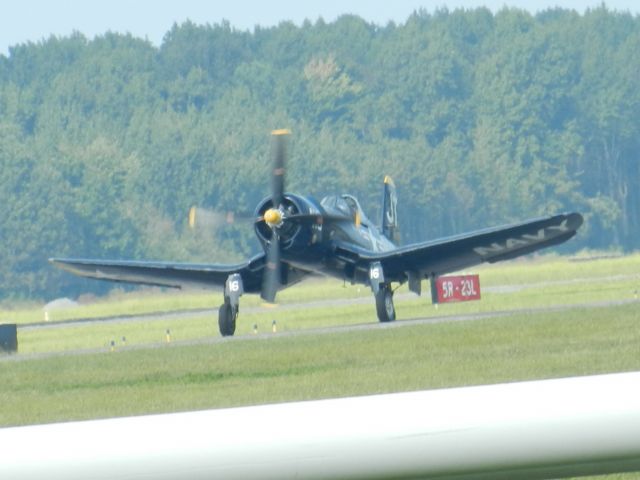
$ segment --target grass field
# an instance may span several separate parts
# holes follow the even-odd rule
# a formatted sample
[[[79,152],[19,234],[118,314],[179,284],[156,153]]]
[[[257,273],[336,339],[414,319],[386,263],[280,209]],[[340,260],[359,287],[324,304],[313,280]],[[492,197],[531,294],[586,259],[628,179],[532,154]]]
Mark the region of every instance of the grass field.
[[[634,300],[640,284],[640,255],[576,263],[560,257],[514,262],[479,269],[484,296],[480,302],[432,307],[427,298],[403,297],[396,301],[399,320],[427,316],[512,310],[509,315],[478,320],[414,325],[394,328],[379,326],[370,330],[316,334],[309,330],[322,326],[375,323],[373,303],[295,308],[286,304],[334,297],[372,296],[367,289],[345,288],[337,282],[318,282],[284,291],[280,298],[283,305],[275,309],[249,308],[256,299],[243,298],[238,334],[249,334],[257,323],[260,335],[229,339],[214,343],[187,345],[180,341],[217,337],[217,326],[212,314],[177,319],[74,325],[19,332],[21,354],[34,353],[33,359],[0,362],[0,425],[17,425],[302,400],[625,371],[640,370],[640,304]],[[124,312],[181,309],[195,305],[203,309],[219,302],[218,298],[208,295],[150,293],[139,296],[127,294],[64,312],[65,318],[107,316]],[[2,311],[2,321],[19,316],[21,325],[40,320],[41,308]],[[592,306],[528,313],[516,311],[528,307],[550,307],[567,304]],[[91,354],[35,355],[81,348],[98,350]],[[301,335],[266,334],[277,317],[278,333],[300,331]],[[592,302],[629,301],[622,305],[603,307]],[[166,328],[171,329],[173,343],[164,345]],[[110,340],[118,342],[114,352],[109,351]],[[157,348],[136,348],[152,343],[160,344]],[[634,474],[607,478],[637,478]],[[127,337],[127,347],[122,345],[121,337]]]
[[[524,380],[640,369],[640,336],[638,304],[606,309],[583,309],[547,314],[524,314],[466,322],[444,323],[328,334],[228,340],[212,345],[180,346],[84,355],[70,355],[1,364],[0,379],[2,384],[0,424],[9,425],[277,402]]]

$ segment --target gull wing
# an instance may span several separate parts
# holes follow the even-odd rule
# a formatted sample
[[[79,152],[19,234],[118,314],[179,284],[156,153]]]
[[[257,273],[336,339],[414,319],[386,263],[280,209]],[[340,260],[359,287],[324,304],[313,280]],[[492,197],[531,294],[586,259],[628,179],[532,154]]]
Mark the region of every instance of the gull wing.
[[[229,275],[239,273],[243,280],[245,293],[255,293],[260,291],[265,263],[265,255],[261,254],[245,262],[236,264],[207,264],[117,260],[53,258],[49,259],[50,263],[59,268],[80,276],[111,281],[179,288],[195,287],[224,289],[225,283]]]
[[[551,216],[531,219],[523,222],[480,230],[460,235],[405,246],[386,252],[371,252],[347,245],[339,245],[335,252],[344,262],[353,264],[362,270],[367,270],[372,262],[380,262],[383,268],[386,281],[405,282],[411,274],[418,274],[422,277],[436,276],[466,268],[486,262],[492,263],[515,258],[548,247],[562,243],[573,237],[584,221],[580,213],[567,213]]]

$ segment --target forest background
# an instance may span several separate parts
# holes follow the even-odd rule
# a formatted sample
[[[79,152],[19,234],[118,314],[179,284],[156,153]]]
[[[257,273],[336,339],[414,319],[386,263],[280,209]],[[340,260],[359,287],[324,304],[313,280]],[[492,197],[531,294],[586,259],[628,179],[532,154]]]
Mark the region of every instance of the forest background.
[[[250,221],[189,229],[186,214],[192,205],[246,216],[269,191],[270,131],[275,128],[292,129],[287,190],[314,196],[346,192],[356,195],[373,221],[379,218],[383,175],[392,175],[399,191],[399,213],[403,244],[563,211],[581,211],[587,220],[578,237],[562,247],[566,252],[584,249],[637,250],[640,231],[640,17],[599,7],[579,14],[572,10],[550,9],[534,15],[522,10],[505,8],[494,14],[489,9],[418,11],[401,24],[373,25],[356,16],[344,16],[331,23],[320,21],[240,31],[227,24],[199,25],[189,22],[173,26],[159,47],[130,35],[107,33],[90,40],[79,33],[11,47],[8,56],[0,55],[0,299],[44,299],[106,289],[108,284],[87,282],[52,268],[46,261],[50,256],[228,262],[247,257],[259,249]]]

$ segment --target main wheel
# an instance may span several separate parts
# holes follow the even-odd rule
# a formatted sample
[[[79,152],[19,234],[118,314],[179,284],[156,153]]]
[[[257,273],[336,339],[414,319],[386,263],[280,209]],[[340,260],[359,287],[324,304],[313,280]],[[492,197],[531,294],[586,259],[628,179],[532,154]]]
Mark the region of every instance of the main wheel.
[[[222,336],[233,336],[235,332],[237,313],[232,307],[231,304],[225,302],[220,306],[219,311],[219,316],[218,320],[219,324],[219,329]]]
[[[378,318],[380,322],[387,322],[394,321],[396,316],[393,300],[393,292],[389,284],[382,284],[375,297],[377,314]]]

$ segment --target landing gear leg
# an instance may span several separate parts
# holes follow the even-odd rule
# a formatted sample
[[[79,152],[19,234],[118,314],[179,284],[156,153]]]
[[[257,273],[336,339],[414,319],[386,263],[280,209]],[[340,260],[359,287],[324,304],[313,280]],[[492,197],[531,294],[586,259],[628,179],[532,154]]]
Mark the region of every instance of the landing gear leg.
[[[381,284],[379,289],[375,295],[377,315],[380,322],[390,322],[395,320],[396,316],[393,300],[393,292],[389,284]]]
[[[224,303],[220,306],[218,318],[219,329],[222,336],[233,336],[235,332],[236,324],[239,308],[239,298],[244,292],[242,279],[240,274],[233,274],[228,277],[225,286]]]
[[[382,264],[379,262],[373,262],[369,267],[369,277],[370,285],[375,296],[377,315],[380,322],[389,322],[394,321],[396,317],[394,304],[393,301],[393,291],[390,282],[386,282]]]
[[[238,313],[238,309],[233,307],[226,297],[225,302],[220,306],[219,311],[218,319],[219,327],[220,332],[222,336],[233,336],[235,332],[236,324],[236,320]]]

